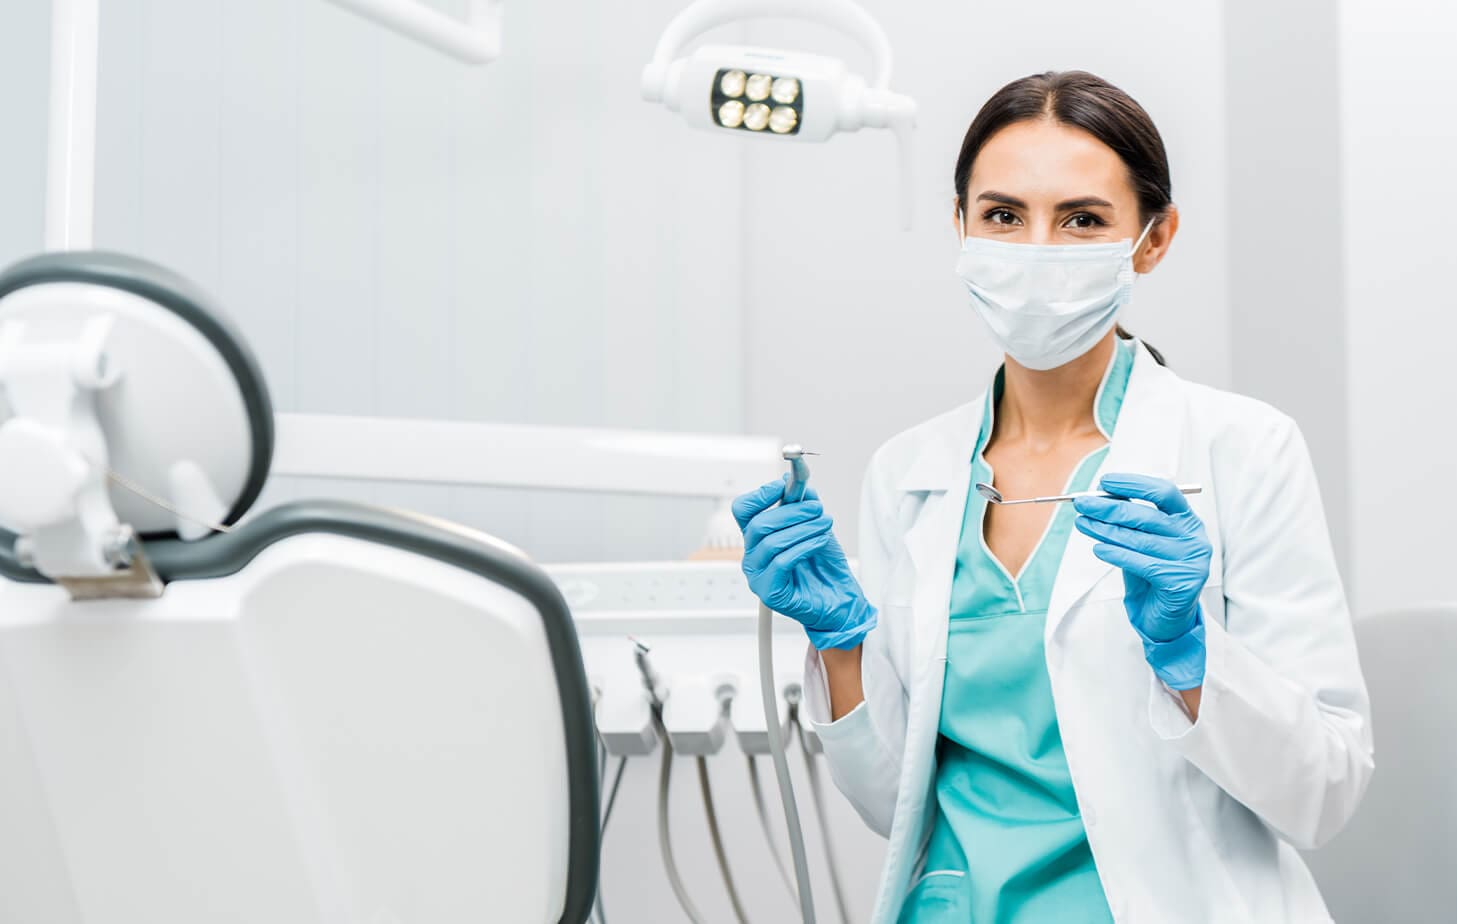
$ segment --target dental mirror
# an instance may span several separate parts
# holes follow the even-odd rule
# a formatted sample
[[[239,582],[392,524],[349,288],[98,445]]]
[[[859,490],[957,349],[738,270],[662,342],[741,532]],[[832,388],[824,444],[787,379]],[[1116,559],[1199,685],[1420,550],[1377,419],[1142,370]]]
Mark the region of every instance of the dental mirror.
[[[1081,497],[1094,497],[1115,498],[1116,496],[1104,491],[1088,491],[1059,495],[1013,500],[1006,500],[998,489],[989,484],[978,482],[975,486],[976,491],[989,502],[998,505],[1011,505],[1066,502]],[[1177,487],[1181,493],[1187,495],[1202,493],[1202,485],[1181,485]]]

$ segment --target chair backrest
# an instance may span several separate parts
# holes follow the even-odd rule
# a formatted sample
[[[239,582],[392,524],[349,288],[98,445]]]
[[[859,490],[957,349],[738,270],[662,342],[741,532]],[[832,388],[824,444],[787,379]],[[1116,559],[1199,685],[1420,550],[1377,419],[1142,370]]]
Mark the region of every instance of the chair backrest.
[[[553,583],[528,560],[486,538],[430,520],[338,503],[310,503],[272,510],[231,533],[192,544],[170,540],[147,545],[154,564],[169,584],[160,600],[73,603],[64,591],[8,564],[0,584],[0,922],[7,924],[196,924],[210,921],[387,924],[421,921],[580,922],[588,917],[597,871],[597,782],[589,696],[570,616]]]
[[[1457,869],[1453,862],[1457,833],[1457,736],[1452,733],[1457,711],[1457,605],[1395,612],[1359,618],[1355,626],[1362,667],[1371,694],[1376,768],[1361,807],[1346,829],[1333,842],[1306,856],[1337,922],[1451,920],[1457,907]]]

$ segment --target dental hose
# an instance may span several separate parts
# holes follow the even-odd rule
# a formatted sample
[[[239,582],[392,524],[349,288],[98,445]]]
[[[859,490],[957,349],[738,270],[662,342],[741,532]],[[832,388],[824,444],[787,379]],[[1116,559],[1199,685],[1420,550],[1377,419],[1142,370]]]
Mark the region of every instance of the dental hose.
[[[607,800],[600,828],[600,840],[605,843],[606,832],[612,816],[614,806],[623,777],[627,760],[627,756],[621,756],[618,761],[617,767]],[[594,904],[595,915],[598,924],[606,924],[607,921],[602,896],[602,887],[600,881]],[[605,772],[603,779],[605,783]]]
[[[767,844],[776,869],[791,898],[795,897],[796,893],[794,883],[786,866],[768,817],[756,757],[749,754],[746,758],[752,795],[757,815],[765,835]]]
[[[809,746],[807,732],[800,721],[797,709],[791,708],[791,721],[799,740],[823,841],[833,889],[841,920],[845,924],[850,924],[851,920],[834,848],[823,796],[823,788],[816,760]]]
[[[678,902],[691,924],[704,924],[704,919],[692,901],[679,873],[671,843],[669,824],[669,795],[674,751],[662,721],[660,708],[655,707],[653,711],[653,722],[661,740],[662,753],[660,767],[658,797],[658,833],[660,850],[671,887]]]
[[[747,916],[744,911],[739,895],[730,871],[714,805],[706,758],[700,755],[696,759],[701,794],[705,810],[713,850],[736,918],[740,924],[747,924]]]
[[[774,613],[761,602],[759,610],[758,639],[761,691],[770,751],[786,821],[803,924],[815,924],[815,915],[805,846],[779,718],[778,698],[775,690],[772,635]],[[782,503],[795,503],[802,499],[809,476],[802,446],[785,446],[783,456],[791,465]]]

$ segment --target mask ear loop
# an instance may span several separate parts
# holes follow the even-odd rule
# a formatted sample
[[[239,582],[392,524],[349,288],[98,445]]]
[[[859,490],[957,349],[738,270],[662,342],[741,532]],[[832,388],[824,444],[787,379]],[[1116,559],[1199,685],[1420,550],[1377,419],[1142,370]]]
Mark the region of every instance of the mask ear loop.
[[[1129,257],[1131,262],[1157,222],[1159,218],[1155,217],[1148,222],[1139,237],[1131,248]]]

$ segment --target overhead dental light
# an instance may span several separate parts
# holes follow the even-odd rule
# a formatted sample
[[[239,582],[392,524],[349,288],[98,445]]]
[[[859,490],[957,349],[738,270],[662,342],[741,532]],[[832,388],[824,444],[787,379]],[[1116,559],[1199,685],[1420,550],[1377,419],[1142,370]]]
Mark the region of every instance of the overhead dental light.
[[[888,38],[875,20],[853,0],[697,0],[667,26],[642,77],[642,97],[683,115],[690,124],[702,129],[818,143],[836,133],[883,127],[894,131],[899,149],[903,225],[911,224],[910,142],[916,109],[914,100],[889,90],[892,56]],[[873,75],[868,79],[851,72],[840,59],[805,52],[747,46],[705,45],[685,53],[686,45],[711,28],[746,19],[764,17],[798,19],[830,26],[858,40],[872,55]]]

